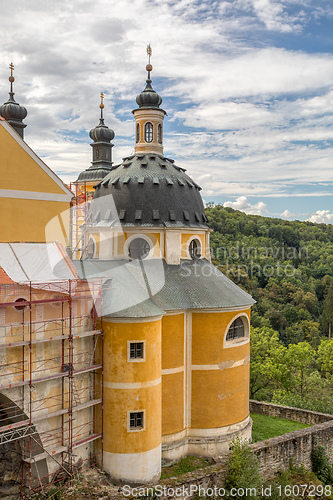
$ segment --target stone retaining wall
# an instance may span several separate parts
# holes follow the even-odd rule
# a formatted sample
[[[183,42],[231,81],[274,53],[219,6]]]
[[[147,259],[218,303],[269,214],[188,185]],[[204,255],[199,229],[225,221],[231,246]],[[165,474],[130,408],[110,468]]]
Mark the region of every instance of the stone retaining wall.
[[[332,420],[333,420],[333,415],[306,410],[293,407],[283,406],[275,404],[258,401],[254,400],[250,400],[250,413],[255,413],[262,414],[275,417],[278,417],[310,425],[314,425]]]
[[[311,463],[310,456],[313,446],[317,444],[323,445],[328,453],[333,464],[333,415],[329,415],[305,410],[255,401],[250,401],[251,412],[284,418],[308,424],[316,423],[310,427],[289,433],[250,445],[259,460],[260,470],[264,480],[272,478],[280,470],[288,470],[291,459],[295,466],[304,465],[306,469],[311,469]],[[190,485],[205,488],[223,487],[229,453],[225,453],[216,458],[215,464],[202,469],[161,481],[158,484],[166,488],[184,488],[190,492]],[[197,497],[198,493],[193,493],[191,497]],[[161,496],[161,500],[168,497]],[[154,484],[149,486],[154,489]]]

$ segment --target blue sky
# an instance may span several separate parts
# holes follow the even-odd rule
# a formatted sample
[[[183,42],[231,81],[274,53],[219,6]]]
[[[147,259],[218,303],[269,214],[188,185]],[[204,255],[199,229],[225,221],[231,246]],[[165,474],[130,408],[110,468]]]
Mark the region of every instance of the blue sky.
[[[333,224],[333,0],[295,0],[175,1],[155,0],[89,1],[37,0],[0,0],[3,30],[0,34],[0,100],[6,101],[8,89],[8,63],[15,62],[15,98],[28,109],[26,141],[66,183],[75,180],[80,172],[91,164],[89,130],[98,123],[100,91],[105,91],[105,121],[115,132],[113,154],[116,163],[133,152],[133,110],[136,96],[145,86],[146,43],[153,47],[153,87],[163,98],[162,106],[167,112],[164,133],[164,154],[175,159],[201,185],[203,198],[252,213]]]

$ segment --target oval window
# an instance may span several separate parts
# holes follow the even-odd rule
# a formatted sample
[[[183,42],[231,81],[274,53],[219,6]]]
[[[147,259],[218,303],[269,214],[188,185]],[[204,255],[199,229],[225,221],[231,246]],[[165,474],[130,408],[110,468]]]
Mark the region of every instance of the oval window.
[[[15,302],[15,303],[19,304],[14,306],[16,310],[24,310],[27,306],[28,305],[28,301],[24,298],[18,298]]]
[[[91,237],[88,242],[87,251],[87,258],[93,258],[95,253],[95,244],[93,239]]]
[[[189,251],[190,257],[193,259],[202,257],[201,256],[201,246],[199,241],[195,239],[191,241],[189,247]]]
[[[148,122],[145,125],[145,141],[148,142],[152,142],[153,140],[153,127],[152,123]]]
[[[239,338],[244,337],[244,325],[243,321],[241,317],[237,317],[234,321],[229,328],[226,338],[226,340],[231,340]]]
[[[136,238],[130,243],[129,248],[129,257],[132,259],[143,259],[147,257],[150,251],[150,246],[148,242],[142,238]]]

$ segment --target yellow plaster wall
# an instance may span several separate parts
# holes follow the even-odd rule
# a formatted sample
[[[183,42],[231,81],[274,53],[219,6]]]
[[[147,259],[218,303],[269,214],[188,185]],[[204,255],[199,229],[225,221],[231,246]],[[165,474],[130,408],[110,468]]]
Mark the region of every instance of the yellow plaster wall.
[[[192,364],[216,364],[231,359],[242,359],[249,349],[249,344],[242,346],[233,348],[223,349],[223,340],[226,333],[226,329],[231,320],[241,313],[250,314],[250,309],[242,311],[214,313],[197,313],[193,312],[192,317]]]
[[[190,233],[182,233],[181,238],[181,258],[188,258],[187,251],[188,243],[190,239],[194,236],[200,240],[201,244],[201,253],[202,257],[205,257],[206,253],[205,242],[205,236],[204,234]]]
[[[191,428],[207,428],[220,427],[236,423],[241,421],[247,417],[249,413],[249,364],[228,369],[207,371],[206,370],[192,371],[192,401],[191,424]]]
[[[221,367],[221,369],[192,370],[192,398],[191,427],[196,428],[203,428],[220,427],[236,423],[246,418],[249,413],[248,399],[249,395],[249,362],[250,346],[249,342],[239,346],[223,348],[223,341],[227,327],[234,317],[243,312],[249,316],[250,310],[248,309],[243,311],[214,313],[192,313],[192,365],[216,365],[226,361],[232,364],[237,361],[244,362],[241,366],[230,368]]]
[[[133,383],[154,380],[161,376],[161,320],[149,322],[129,323],[113,323],[109,321],[103,320],[104,342],[104,380],[111,382]],[[140,362],[127,362],[127,341],[143,341],[146,340],[146,361]]]
[[[165,315],[162,319],[162,369],[169,369],[184,366],[184,314],[170,315]]]
[[[184,372],[181,372],[173,374],[163,375],[162,380],[162,435],[173,434],[182,431],[184,428]]]
[[[1,189],[7,189],[65,194],[64,190],[53,181],[50,177],[35,161],[9,133],[3,126],[0,126],[0,165]]]
[[[104,451],[115,453],[138,453],[148,451],[157,447],[161,442],[161,383],[159,385],[147,388],[127,390],[104,388],[103,420],[104,426],[104,436],[103,441]],[[127,415],[128,411],[140,411],[145,409],[145,430],[133,432],[127,430]]]
[[[157,382],[161,375],[161,320],[148,322],[122,323],[113,322],[108,320],[103,320],[104,342],[104,444],[104,450],[113,453],[134,453],[147,451],[157,447],[161,442],[161,383]],[[146,361],[140,362],[127,362],[127,341],[145,340]],[[145,429],[136,432],[128,431],[128,412],[145,410]],[[121,384],[129,384],[127,388]],[[150,385],[150,381],[155,381]]]
[[[47,241],[53,241],[58,240],[66,246],[68,244],[67,239],[69,228],[69,202],[44,201],[6,198],[0,198],[0,211],[1,215],[0,224],[0,242],[46,242],[45,229],[50,220],[58,216],[62,224],[54,224],[53,229]],[[62,227],[66,231],[65,236],[62,231]]]

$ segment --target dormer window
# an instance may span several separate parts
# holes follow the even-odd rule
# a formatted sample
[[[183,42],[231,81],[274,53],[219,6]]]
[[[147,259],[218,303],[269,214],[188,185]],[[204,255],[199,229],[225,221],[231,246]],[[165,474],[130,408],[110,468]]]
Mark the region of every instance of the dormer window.
[[[148,122],[145,125],[145,141],[150,143],[151,142],[153,141],[153,127],[152,123]]]

